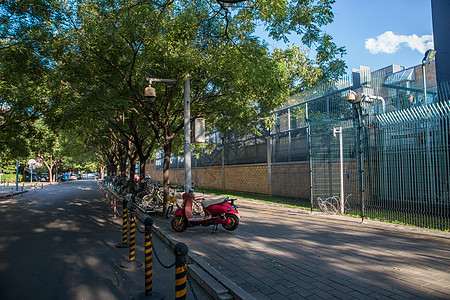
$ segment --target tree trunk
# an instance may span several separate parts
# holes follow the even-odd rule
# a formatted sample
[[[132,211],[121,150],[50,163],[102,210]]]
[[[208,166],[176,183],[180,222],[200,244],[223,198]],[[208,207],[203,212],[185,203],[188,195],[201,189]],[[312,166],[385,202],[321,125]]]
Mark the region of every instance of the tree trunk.
[[[99,173],[97,178],[100,180],[103,180],[104,176],[104,174],[105,166],[100,166],[99,168],[99,172],[97,173]]]
[[[136,164],[137,159],[135,158],[130,157],[130,169],[129,173],[130,175],[130,179],[134,181],[135,176]]]
[[[169,167],[170,165],[170,158],[172,151],[171,152],[172,146],[172,140],[168,141],[166,141],[166,143],[163,148],[164,148],[164,154],[163,175],[163,183],[164,201],[164,205],[163,214],[165,217],[169,204],[168,197],[169,193],[170,175]]]
[[[52,175],[52,170],[55,164],[52,154],[48,159],[48,160],[44,158],[44,156],[40,154],[38,154],[38,156],[42,162],[43,162],[47,169],[49,173],[49,183],[51,184],[53,180]]]
[[[120,172],[120,176],[122,179],[126,179],[126,165],[127,159],[125,155],[123,155],[122,157],[121,155],[119,166]]]
[[[49,175],[49,184],[52,184],[53,182],[53,174],[52,169],[53,171],[53,167],[52,165],[49,169],[48,167]]]
[[[139,169],[140,179],[145,179],[146,176],[145,171],[147,157],[140,155],[139,158],[140,166],[139,164]]]

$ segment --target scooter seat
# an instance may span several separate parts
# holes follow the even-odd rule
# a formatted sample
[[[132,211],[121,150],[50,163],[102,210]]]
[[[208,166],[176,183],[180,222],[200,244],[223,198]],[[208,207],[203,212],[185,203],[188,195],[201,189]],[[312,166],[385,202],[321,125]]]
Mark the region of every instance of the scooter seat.
[[[205,208],[212,205],[222,203],[226,201],[228,199],[225,197],[221,197],[223,198],[213,199],[203,200],[202,202],[202,206]]]

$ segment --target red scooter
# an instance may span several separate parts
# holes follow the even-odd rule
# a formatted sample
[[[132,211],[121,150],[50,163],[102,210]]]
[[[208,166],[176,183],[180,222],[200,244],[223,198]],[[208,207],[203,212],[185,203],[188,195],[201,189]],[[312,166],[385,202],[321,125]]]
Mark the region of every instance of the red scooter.
[[[201,204],[203,208],[203,212],[200,216],[194,215],[192,208],[194,200],[194,193],[183,194],[183,205],[177,209],[171,222],[172,228],[177,232],[182,232],[186,230],[188,226],[198,226],[200,225],[205,226],[214,225],[213,232],[217,231],[217,225],[222,224],[223,228],[230,231],[235,230],[238,226],[240,217],[237,210],[237,207],[234,203],[235,199],[223,198],[207,200],[203,200]]]

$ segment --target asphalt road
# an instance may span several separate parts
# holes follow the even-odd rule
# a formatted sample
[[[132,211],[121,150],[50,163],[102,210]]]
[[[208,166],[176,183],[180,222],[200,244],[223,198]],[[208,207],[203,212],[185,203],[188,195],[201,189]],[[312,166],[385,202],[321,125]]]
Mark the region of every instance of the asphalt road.
[[[56,185],[52,185],[10,198],[0,199],[0,218],[1,222],[0,249],[0,300],[39,299],[129,299],[144,298],[144,268],[129,270],[119,266],[128,260],[129,254],[127,248],[121,249],[114,246],[121,242],[122,218],[113,218],[110,206],[94,180],[83,180]],[[169,299],[174,299],[174,268],[165,269],[153,257],[153,292]],[[162,261],[169,266],[174,260],[173,251],[164,244],[157,236],[153,234],[153,247]],[[136,260],[144,262],[144,235],[136,232]],[[187,299],[194,299],[194,293],[198,299],[209,299],[209,296],[192,280],[194,292],[187,287]],[[143,226],[138,223],[142,231]]]

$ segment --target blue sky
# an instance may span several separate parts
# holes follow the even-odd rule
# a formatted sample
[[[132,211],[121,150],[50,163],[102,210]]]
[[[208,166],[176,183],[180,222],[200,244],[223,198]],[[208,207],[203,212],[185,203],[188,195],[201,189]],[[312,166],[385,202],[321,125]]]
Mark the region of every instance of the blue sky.
[[[408,67],[420,64],[427,49],[433,48],[432,37],[431,0],[338,0],[333,5],[334,19],[333,23],[322,29],[331,34],[337,46],[346,46],[347,52],[345,58],[348,69],[357,68],[361,65],[367,66],[374,70],[393,64]],[[291,39],[291,43],[300,44],[295,42],[296,39],[294,35]],[[270,46],[280,46],[269,41]]]

